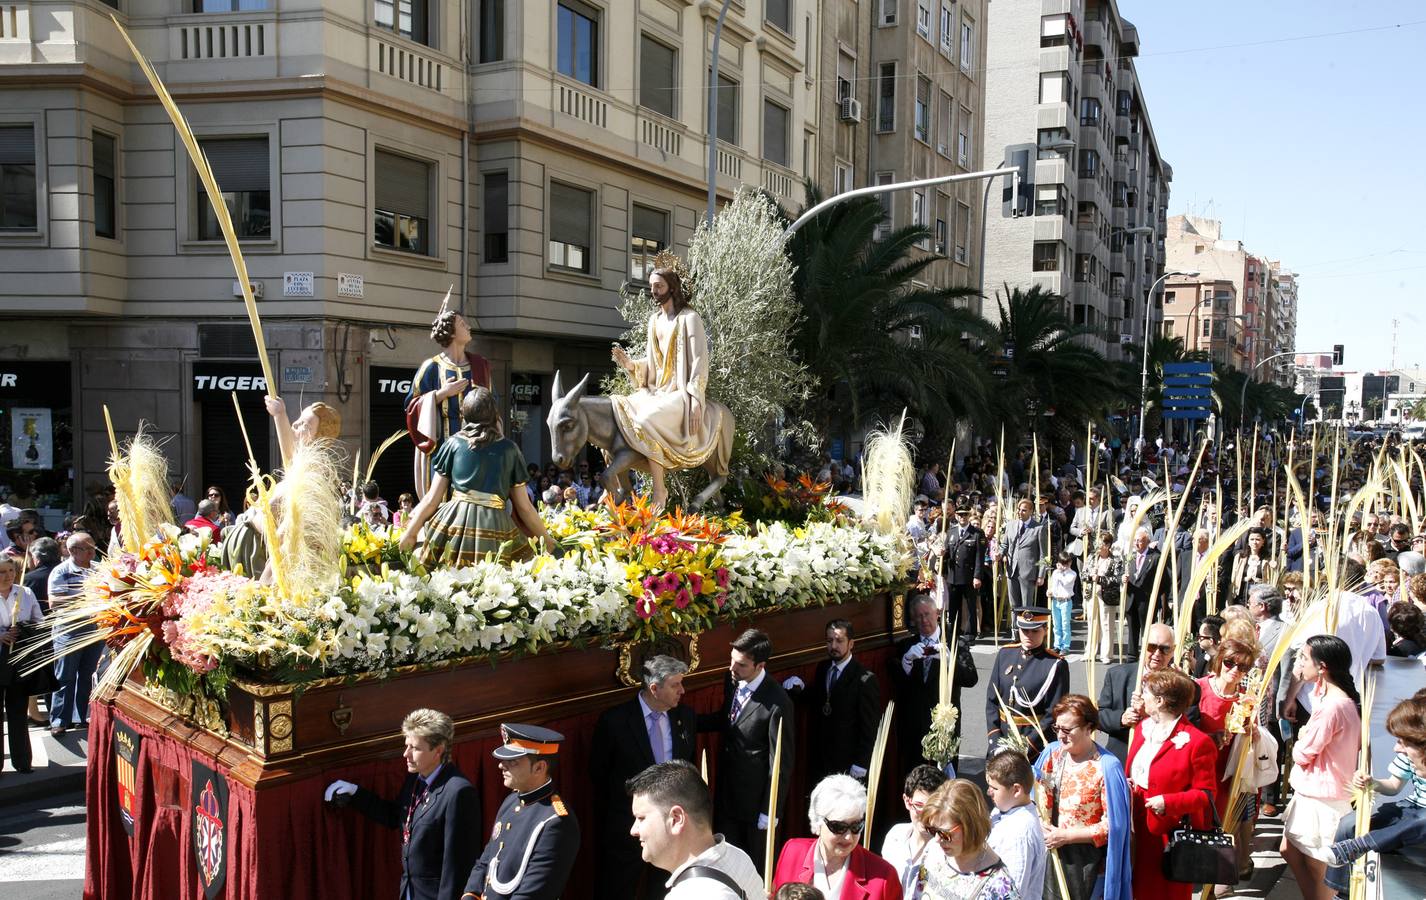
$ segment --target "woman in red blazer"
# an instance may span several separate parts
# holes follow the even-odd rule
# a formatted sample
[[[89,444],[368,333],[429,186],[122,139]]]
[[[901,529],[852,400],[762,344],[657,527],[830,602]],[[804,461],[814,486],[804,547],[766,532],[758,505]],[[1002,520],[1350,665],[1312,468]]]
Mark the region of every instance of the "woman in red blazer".
[[[1162,862],[1168,837],[1186,815],[1195,828],[1206,828],[1211,820],[1212,795],[1217,786],[1216,773],[1217,749],[1212,740],[1181,717],[1194,698],[1194,684],[1188,676],[1171,668],[1145,674],[1141,689],[1146,717],[1132,732],[1128,758],[1134,838],[1132,895],[1157,900],[1187,900],[1192,896],[1193,884],[1169,881],[1162,875]]]
[[[785,844],[778,859],[773,880],[774,892],[785,883],[806,883],[818,888],[828,900],[902,900],[902,887],[896,870],[882,858],[859,845],[865,827],[866,791],[862,784],[848,775],[838,774],[823,779],[812,792],[809,807],[809,822],[817,837],[792,839]]]

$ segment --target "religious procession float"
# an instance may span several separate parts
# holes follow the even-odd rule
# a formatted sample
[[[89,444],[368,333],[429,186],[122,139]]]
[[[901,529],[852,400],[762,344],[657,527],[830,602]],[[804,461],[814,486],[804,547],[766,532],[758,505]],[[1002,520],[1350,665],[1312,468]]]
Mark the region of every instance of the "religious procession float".
[[[336,444],[335,410],[316,403],[290,423],[280,398],[268,399],[282,451],[282,468],[265,474],[252,459],[248,510],[217,544],[174,526],[165,456],[140,423],[110,424],[110,470],[120,510],[122,550],[95,565],[83,601],[70,605],[59,626],[108,646],[107,661],[90,716],[86,897],[385,897],[397,884],[400,862],[390,835],[323,802],[323,786],[341,777],[393,796],[406,773],[399,760],[401,719],[416,707],[438,707],[456,721],[455,762],[480,789],[487,822],[505,795],[491,756],[502,720],[546,724],[565,734],[560,790],[577,815],[594,822],[584,773],[594,722],[601,711],[627,698],[647,653],[672,653],[691,665],[685,702],[699,712],[718,708],[731,640],[750,625],[767,631],[775,647],[774,669],[807,676],[824,653],[824,629],[832,617],[852,620],[864,665],[881,666],[896,628],[913,552],[899,528],[909,507],[912,465],[898,429],[868,447],[864,519],[831,501],[827,485],[772,476],[787,432],[775,413],[809,385],[787,352],[787,327],[795,315],[782,224],[768,199],[744,191],[690,242],[687,264],[666,257],[650,295],[625,296],[625,318],[640,323],[611,355],[617,373],[598,396],[585,380],[565,390],[557,378],[549,421],[553,460],[569,467],[591,442],[605,452],[608,501],[594,510],[537,511],[526,495],[521,451],[503,436],[501,411],[488,382],[443,388],[479,370],[451,362],[410,417],[428,485],[407,530],[353,523],[337,484],[353,468]],[[177,107],[140,53],[129,44],[187,147],[210,198],[221,193]],[[215,205],[241,286],[250,283],[223,203]],[[464,321],[443,306],[435,332],[463,348]],[[732,472],[744,479],[742,509],[716,504]],[[591,861],[582,853],[569,896],[587,894]],[[269,365],[255,304],[244,294],[263,366]],[[633,470],[649,490],[634,490]]]

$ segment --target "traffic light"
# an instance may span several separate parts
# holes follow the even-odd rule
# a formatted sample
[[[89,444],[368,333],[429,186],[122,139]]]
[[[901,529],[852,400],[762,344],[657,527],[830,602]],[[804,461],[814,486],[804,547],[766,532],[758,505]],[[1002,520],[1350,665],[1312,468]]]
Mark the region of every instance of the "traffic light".
[[[1344,355],[1344,345],[1340,344],[1335,344],[1333,347],[1332,359],[1334,367],[1343,365]]]
[[[1007,145],[1002,168],[1019,168],[1019,178],[1018,185],[1013,187],[1008,181],[1002,189],[1002,217],[1011,218],[1030,214],[1033,210],[1034,184],[1034,162],[1037,146],[1033,144]]]

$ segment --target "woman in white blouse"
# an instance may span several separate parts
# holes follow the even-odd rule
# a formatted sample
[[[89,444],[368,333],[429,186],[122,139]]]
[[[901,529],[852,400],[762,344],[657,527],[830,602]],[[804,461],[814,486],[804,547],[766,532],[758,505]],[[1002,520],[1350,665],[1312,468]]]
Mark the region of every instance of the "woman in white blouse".
[[[39,623],[43,617],[37,600],[32,591],[17,582],[18,566],[14,559],[0,556],[0,708],[3,712],[4,727],[9,737],[9,754],[13,768],[19,773],[30,773],[32,758],[26,719],[29,692],[19,664],[14,661],[21,623]]]

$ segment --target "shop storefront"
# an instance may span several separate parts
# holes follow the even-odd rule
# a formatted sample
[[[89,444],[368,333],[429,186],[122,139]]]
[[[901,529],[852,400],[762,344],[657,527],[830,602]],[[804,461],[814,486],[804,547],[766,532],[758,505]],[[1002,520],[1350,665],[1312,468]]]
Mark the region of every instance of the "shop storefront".
[[[72,364],[68,361],[0,361],[0,479],[0,488],[15,506],[39,509],[48,530],[58,531],[74,502],[73,453]]]
[[[406,430],[405,402],[414,371],[410,368],[379,366],[370,366],[368,370],[368,438],[362,459],[369,460],[393,433]],[[402,437],[394,442],[377,460],[372,476],[392,512],[397,509],[400,493],[414,491],[414,445],[408,437]]]
[[[263,402],[268,388],[258,361],[222,361],[200,360],[193,363],[191,378],[192,397],[196,407],[200,449],[199,470],[200,485],[190,485],[190,496],[212,484],[222,488],[234,513],[240,512],[249,481],[248,454],[238,416],[240,410],[254,457],[265,472],[271,469],[270,421]],[[233,395],[237,398],[238,411],[234,409]]]

